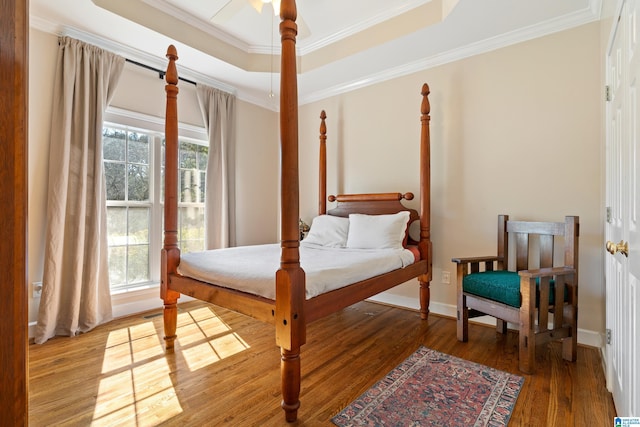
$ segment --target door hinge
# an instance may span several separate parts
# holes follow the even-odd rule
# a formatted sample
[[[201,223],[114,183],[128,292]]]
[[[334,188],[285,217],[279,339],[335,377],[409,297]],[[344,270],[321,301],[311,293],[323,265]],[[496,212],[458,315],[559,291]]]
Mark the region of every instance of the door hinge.
[[[606,329],[606,343],[607,345],[611,345],[612,341],[612,333],[611,329]]]
[[[611,219],[612,212],[611,207],[607,206],[606,209],[606,221],[607,223],[611,223],[612,220]]]
[[[605,101],[611,101],[611,94],[610,87],[611,86],[607,85],[605,87]]]

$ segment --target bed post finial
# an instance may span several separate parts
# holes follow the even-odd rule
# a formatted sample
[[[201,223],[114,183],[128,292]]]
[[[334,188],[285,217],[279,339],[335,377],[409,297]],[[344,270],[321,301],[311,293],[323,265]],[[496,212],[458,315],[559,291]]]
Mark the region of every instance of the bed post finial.
[[[420,234],[419,249],[421,254],[421,258],[427,260],[428,264],[428,269],[427,273],[419,277],[420,289],[420,306],[421,316],[424,320],[428,318],[430,297],[430,282],[432,278],[432,244],[430,238],[430,190],[431,186],[430,179],[430,104],[428,96],[431,93],[428,84],[424,83],[421,92],[422,96],[421,109],[420,171]]]
[[[422,87],[421,93],[423,97],[422,103],[421,106],[421,113],[424,115],[429,115],[430,113],[430,102],[428,96],[430,93],[430,89],[428,84],[424,83]]]
[[[167,84],[174,85],[178,85],[178,75],[175,61],[176,62],[178,59],[177,51],[174,45],[169,45],[167,51],[166,56],[169,60],[169,61],[165,77]]]
[[[326,203],[327,199],[326,190],[327,170],[326,149],[326,115],[325,110],[322,110],[320,116],[321,120],[319,137],[320,141],[319,164],[319,187],[318,214],[321,215],[326,214]]]
[[[297,16],[297,8],[295,0],[282,0],[280,4],[280,15],[283,22],[287,20],[291,20],[295,23]]]

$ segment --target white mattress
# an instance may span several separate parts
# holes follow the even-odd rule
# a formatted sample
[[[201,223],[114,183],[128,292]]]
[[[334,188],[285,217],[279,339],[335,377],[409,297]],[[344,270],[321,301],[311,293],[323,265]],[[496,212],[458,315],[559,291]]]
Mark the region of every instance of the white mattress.
[[[281,250],[279,244],[246,246],[182,254],[178,272],[182,275],[210,283],[250,293],[275,300],[275,273],[279,269]],[[300,246],[300,257],[301,265],[306,275],[306,298],[309,299],[326,292],[412,264],[415,259],[411,251],[404,249],[382,249],[378,250],[360,249],[332,248],[309,244],[303,241]]]

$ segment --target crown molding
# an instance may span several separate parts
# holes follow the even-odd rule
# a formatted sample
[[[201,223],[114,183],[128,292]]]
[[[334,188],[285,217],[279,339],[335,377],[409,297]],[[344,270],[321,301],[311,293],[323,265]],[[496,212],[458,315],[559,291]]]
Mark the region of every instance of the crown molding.
[[[137,62],[162,70],[166,69],[167,63],[166,59],[148,53],[96,35],[71,27],[59,25],[34,16],[30,18],[30,26],[35,29],[60,36],[68,36],[96,46]],[[237,88],[219,81],[207,75],[191,69],[187,67],[180,66],[180,77],[213,87],[237,96]]]
[[[307,45],[299,49],[301,55],[305,55],[320,49],[331,45],[341,40],[356,34],[364,30],[394,18],[428,2],[424,0],[411,0],[406,2],[401,6],[384,11],[368,19],[346,28],[329,36]]]
[[[519,29],[510,33],[476,42],[459,48],[391,68],[311,93],[299,96],[299,103],[303,105],[418,72],[533,39],[586,24],[600,19],[604,0],[590,0],[588,6],[582,10],[535,25]],[[119,43],[72,28],[53,23],[32,15],[30,19],[30,26],[41,31],[58,35],[67,35],[84,41],[142,63],[161,69],[166,68],[166,60],[135,49],[130,48]],[[219,89],[234,94],[239,100],[253,104],[271,111],[279,112],[278,97],[270,98],[266,95],[262,97],[221,82],[209,76],[181,66],[181,76]],[[162,0],[142,0],[155,5],[162,3],[168,7],[172,7]],[[414,0],[405,7],[409,8],[414,7],[421,0]],[[358,26],[353,26],[348,31],[359,31]],[[406,10],[397,10],[398,15]]]
[[[209,22],[203,20],[163,0],[140,0],[144,3],[184,22],[189,24],[217,39],[250,54],[254,53],[259,54],[271,54],[273,50],[271,46],[265,45],[251,45],[219,29]],[[378,24],[400,15],[428,2],[424,0],[408,0],[401,6],[387,10],[364,21],[358,23],[308,45],[297,49],[299,55],[304,55],[332,44]]]
[[[251,46],[239,39],[219,29],[212,24],[201,19],[163,0],[141,0],[142,2],[190,25],[219,40],[245,52],[250,52]]]
[[[573,28],[582,25],[599,20],[600,18],[602,0],[590,0],[589,6],[580,11],[562,16],[545,22],[513,31],[500,36],[494,37],[470,44],[463,47],[388,69],[378,73],[374,73],[362,78],[347,82],[302,96],[299,101],[301,105],[307,104],[393,79],[464,59],[519,43]]]

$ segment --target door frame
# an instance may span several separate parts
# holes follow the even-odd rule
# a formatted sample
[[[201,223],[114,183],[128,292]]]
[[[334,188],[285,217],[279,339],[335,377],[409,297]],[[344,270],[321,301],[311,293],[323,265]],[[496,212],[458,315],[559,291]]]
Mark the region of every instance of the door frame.
[[[0,269],[3,273],[3,279],[0,283],[0,312],[4,316],[0,326],[0,366],[2,373],[0,384],[0,400],[9,403],[4,405],[0,425],[22,426],[28,424],[28,340],[27,259],[28,147],[28,66],[29,0],[0,0],[2,11],[0,15],[0,43],[3,47],[1,62],[2,76],[7,79],[3,82],[0,105],[0,158],[3,162],[0,172],[0,217]]]

